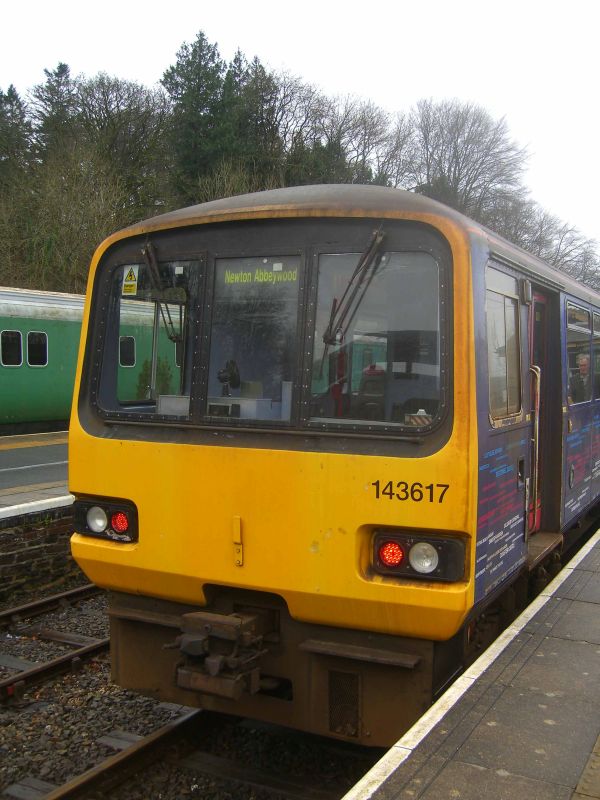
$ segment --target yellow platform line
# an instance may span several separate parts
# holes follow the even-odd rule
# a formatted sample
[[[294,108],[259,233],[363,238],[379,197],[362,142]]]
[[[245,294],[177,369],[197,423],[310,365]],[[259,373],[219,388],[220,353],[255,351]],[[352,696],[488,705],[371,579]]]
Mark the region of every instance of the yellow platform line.
[[[0,440],[0,451],[4,450],[21,449],[47,446],[63,444],[67,444],[68,438],[66,431],[59,433],[36,434],[2,437]]]
[[[0,497],[15,494],[30,492],[34,492],[40,490],[56,488],[61,486],[65,486],[65,491],[67,491],[66,481],[49,482],[37,484],[32,484],[7,488],[0,490]]]

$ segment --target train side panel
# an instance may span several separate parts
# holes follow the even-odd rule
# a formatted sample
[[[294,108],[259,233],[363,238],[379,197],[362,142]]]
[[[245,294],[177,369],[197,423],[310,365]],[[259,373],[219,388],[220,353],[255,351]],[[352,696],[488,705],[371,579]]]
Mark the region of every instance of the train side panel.
[[[22,348],[22,363],[14,366],[0,365],[0,373],[3,386],[0,424],[69,419],[81,322],[66,320],[54,320],[30,318],[23,319],[12,317],[0,317],[0,329],[6,331],[16,331],[21,334]],[[28,333],[44,333],[47,337],[47,365],[33,366],[27,363],[27,349]]]

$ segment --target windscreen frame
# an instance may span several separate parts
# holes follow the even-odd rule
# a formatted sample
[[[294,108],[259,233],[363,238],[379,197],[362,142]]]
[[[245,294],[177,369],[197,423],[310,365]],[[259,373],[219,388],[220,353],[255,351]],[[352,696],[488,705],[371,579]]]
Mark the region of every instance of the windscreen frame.
[[[107,410],[101,406],[98,382],[99,368],[102,358],[103,330],[106,325],[107,291],[113,270],[130,262],[133,252],[137,259],[146,237],[138,236],[116,242],[102,257],[94,281],[90,330],[87,340],[79,407],[83,414],[86,403],[96,419],[127,424],[164,425],[211,430],[250,430],[307,436],[343,436],[414,440],[444,425],[452,408],[453,361],[452,348],[452,256],[448,241],[432,226],[418,221],[334,218],[246,221],[165,230],[152,235],[160,261],[199,261],[198,289],[200,300],[196,313],[199,324],[194,339],[194,358],[192,367],[190,419],[174,419]],[[312,335],[318,278],[318,259],[322,253],[361,252],[373,230],[383,222],[387,237],[384,249],[391,251],[428,252],[438,262],[440,279],[440,411],[426,431],[407,430],[395,424],[386,427],[332,422],[315,424],[309,419],[310,391],[313,348]],[[274,424],[269,420],[209,420],[202,411],[207,389],[207,375],[216,261],[221,258],[285,254],[290,255],[300,255],[302,264],[298,300],[297,328],[298,334],[297,362],[294,373],[292,411],[289,421]]]

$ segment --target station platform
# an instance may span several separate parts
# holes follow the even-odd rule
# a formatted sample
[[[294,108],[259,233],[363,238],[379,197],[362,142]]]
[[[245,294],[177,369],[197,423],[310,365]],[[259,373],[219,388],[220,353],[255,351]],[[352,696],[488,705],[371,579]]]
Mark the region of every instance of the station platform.
[[[0,520],[12,519],[28,514],[38,513],[47,510],[71,506],[75,498],[68,491],[66,482],[60,481],[0,490]]]
[[[0,437],[0,522],[14,519],[26,515],[68,506],[73,503],[73,498],[67,490],[67,431],[62,431],[19,435],[4,435]]]
[[[426,713],[345,796],[343,800],[536,800],[589,800],[600,796],[600,531],[596,533],[543,592]]]

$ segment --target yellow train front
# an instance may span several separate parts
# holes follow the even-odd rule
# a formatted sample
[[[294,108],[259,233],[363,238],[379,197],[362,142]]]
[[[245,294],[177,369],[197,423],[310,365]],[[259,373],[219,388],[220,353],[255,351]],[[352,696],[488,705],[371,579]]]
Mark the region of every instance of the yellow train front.
[[[91,580],[110,590],[113,677],[122,685],[165,700],[237,714],[366,744],[389,745],[422,713],[459,667],[464,622],[474,602],[478,451],[475,400],[470,230],[461,217],[422,197],[377,187],[327,186],[280,190],[218,201],[157,217],[112,236],[98,249],[91,267],[70,434],[70,488],[76,497],[73,554]]]

